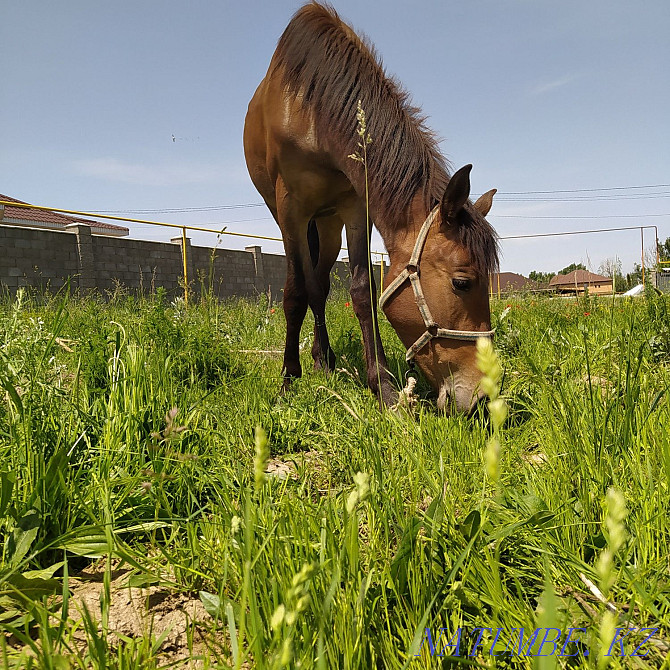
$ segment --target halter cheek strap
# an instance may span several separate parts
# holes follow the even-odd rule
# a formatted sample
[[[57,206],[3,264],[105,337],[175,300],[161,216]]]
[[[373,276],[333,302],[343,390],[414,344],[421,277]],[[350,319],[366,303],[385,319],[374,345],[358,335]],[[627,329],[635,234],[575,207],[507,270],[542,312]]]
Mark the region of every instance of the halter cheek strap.
[[[426,330],[406,352],[406,361],[411,364],[417,353],[433,339],[440,338],[474,341],[481,337],[492,337],[495,330],[481,331],[469,331],[440,328],[434,320],[428,307],[422,288],[419,276],[419,265],[420,259],[430,227],[437,217],[439,209],[437,205],[430,213],[424,222],[417,237],[411,257],[406,267],[389,285],[381,294],[378,307],[383,308],[393,294],[409,279],[412,287],[416,304],[425,324]]]

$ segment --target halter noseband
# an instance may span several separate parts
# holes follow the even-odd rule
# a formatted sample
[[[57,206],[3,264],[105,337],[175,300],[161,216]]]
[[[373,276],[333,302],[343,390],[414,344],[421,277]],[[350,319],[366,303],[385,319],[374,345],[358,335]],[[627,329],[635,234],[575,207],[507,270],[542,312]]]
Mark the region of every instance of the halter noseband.
[[[405,268],[382,293],[379,300],[379,307],[383,308],[386,303],[405,281],[409,279],[414,293],[415,301],[425,324],[426,330],[406,352],[406,361],[411,364],[417,353],[433,339],[440,338],[474,341],[481,337],[492,337],[494,330],[482,331],[469,331],[440,328],[433,319],[427,304],[421,285],[419,274],[419,262],[430,227],[437,217],[439,210],[439,204],[430,213],[424,222],[417,237],[411,257]]]

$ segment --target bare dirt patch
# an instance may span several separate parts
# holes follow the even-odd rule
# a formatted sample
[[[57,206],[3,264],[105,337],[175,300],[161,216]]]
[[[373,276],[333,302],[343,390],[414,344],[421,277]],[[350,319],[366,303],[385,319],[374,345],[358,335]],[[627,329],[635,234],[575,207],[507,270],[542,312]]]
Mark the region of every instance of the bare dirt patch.
[[[139,588],[128,586],[131,569],[116,567],[111,574],[108,627],[110,643],[115,644],[125,637],[135,639],[143,637],[156,640],[164,636],[160,649],[161,660],[175,668],[204,668],[203,658],[213,659],[230,657],[228,644],[222,632],[212,632],[214,627],[212,619],[196,596],[171,590],[161,586]],[[104,565],[94,564],[69,580],[70,592],[69,618],[77,624],[82,619],[85,606],[96,620],[101,621],[101,598],[104,588]],[[74,625],[73,642],[82,652],[86,644],[86,636],[81,625]]]

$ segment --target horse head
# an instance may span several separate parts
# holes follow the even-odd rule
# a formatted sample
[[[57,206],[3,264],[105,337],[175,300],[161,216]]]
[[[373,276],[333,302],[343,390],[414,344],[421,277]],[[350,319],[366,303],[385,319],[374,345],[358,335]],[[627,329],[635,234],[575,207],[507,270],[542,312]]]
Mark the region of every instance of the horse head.
[[[476,364],[476,341],[478,337],[492,337],[489,301],[489,275],[497,266],[497,237],[485,218],[491,207],[495,189],[484,194],[473,204],[469,201],[471,164],[456,171],[449,181],[440,203],[424,219],[421,213],[408,229],[411,233],[397,243],[391,255],[391,266],[380,301],[385,313],[407,349],[407,362],[416,363],[438,394],[438,407],[470,413],[483,394],[479,388],[481,376]]]

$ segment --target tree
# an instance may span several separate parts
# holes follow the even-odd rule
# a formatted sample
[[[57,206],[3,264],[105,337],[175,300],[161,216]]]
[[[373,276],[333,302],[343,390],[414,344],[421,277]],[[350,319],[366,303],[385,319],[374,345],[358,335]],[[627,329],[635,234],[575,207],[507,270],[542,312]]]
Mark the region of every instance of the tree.
[[[622,274],[622,265],[621,260],[617,257],[613,258],[607,258],[602,261],[598,269],[598,274],[609,277],[614,277]]]
[[[663,244],[659,243],[658,246],[658,255],[660,261],[670,261],[670,237],[668,237]]]
[[[581,263],[575,264],[577,263],[572,263],[558,272],[557,274],[564,275],[576,270],[586,270],[585,265]]]
[[[612,278],[615,292],[624,292],[628,287],[626,280],[623,276],[622,271],[622,265],[621,260],[617,257],[613,258],[606,258],[600,265],[598,269],[599,274]]]
[[[627,279],[628,287],[631,288],[637,285],[642,283],[642,269],[640,263],[634,263],[633,269],[632,273],[627,274],[626,279]]]
[[[544,284],[549,282],[554,275],[554,272],[531,271],[528,276],[529,279],[540,284]]]

